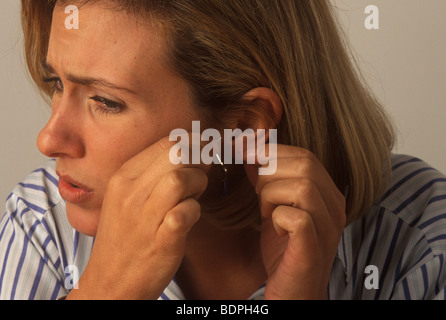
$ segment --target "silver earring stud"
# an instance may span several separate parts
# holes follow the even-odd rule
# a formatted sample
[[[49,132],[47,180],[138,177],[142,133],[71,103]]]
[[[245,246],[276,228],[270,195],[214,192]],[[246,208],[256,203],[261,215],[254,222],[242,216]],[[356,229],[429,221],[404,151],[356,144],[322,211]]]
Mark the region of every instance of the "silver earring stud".
[[[228,170],[225,166],[219,154],[216,154],[216,157],[220,166],[222,170],[223,175],[222,186],[221,194],[223,197],[227,197],[229,194],[227,179]]]

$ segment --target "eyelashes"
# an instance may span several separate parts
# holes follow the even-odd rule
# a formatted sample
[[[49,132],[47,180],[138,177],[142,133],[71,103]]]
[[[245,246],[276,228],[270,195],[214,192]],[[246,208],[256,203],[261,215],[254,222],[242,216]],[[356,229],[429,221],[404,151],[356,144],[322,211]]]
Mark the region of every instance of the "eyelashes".
[[[111,100],[100,96],[94,95],[96,96],[90,96],[89,99],[92,103],[91,107],[95,112],[99,112],[100,114],[105,115],[112,113],[118,113],[122,111],[124,107],[124,105],[120,103]],[[62,93],[64,89],[63,81],[58,77],[51,77],[49,78],[43,78],[43,82],[48,84],[51,86],[51,90],[53,94]]]
[[[119,103],[110,100],[99,96],[91,96],[93,97],[88,98],[94,102],[96,106],[94,108],[95,111],[106,115],[110,113],[118,113],[122,111],[123,107],[123,105]]]
[[[50,78],[43,78],[43,82],[49,84],[51,89],[53,93],[58,92],[62,92],[64,88],[63,85],[63,83],[60,78],[56,77],[52,77]]]

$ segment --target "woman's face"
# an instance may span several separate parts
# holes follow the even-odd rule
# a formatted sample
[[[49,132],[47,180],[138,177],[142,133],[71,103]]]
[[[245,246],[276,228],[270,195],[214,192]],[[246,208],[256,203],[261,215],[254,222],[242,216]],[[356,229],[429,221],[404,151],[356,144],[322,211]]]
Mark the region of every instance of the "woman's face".
[[[92,236],[96,235],[106,185],[114,173],[128,160],[161,139],[167,137],[174,128],[190,129],[193,120],[200,120],[197,110],[193,107],[186,82],[169,69],[165,44],[160,33],[147,21],[135,21],[128,13],[109,10],[94,4],[82,6],[79,10],[79,29],[65,29],[65,21],[68,16],[64,8],[57,6],[54,13],[46,65],[49,75],[48,81],[52,81],[55,89],[50,120],[38,137],[38,147],[43,154],[56,159],[56,167],[60,180],[61,195],[67,202],[67,212],[71,225],[81,232]]]

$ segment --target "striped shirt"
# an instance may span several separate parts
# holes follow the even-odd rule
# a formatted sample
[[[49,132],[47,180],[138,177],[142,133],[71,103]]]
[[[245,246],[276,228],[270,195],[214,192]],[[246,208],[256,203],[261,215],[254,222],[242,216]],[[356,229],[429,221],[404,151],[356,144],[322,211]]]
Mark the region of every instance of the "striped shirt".
[[[403,155],[392,155],[392,177],[389,188],[380,201],[361,219],[346,228],[341,239],[329,283],[328,293],[331,300],[364,299],[446,299],[446,177],[419,159]],[[66,216],[65,203],[59,194],[54,160],[35,171],[23,182],[18,185],[6,201],[6,211],[0,222],[0,299],[33,299],[50,300],[66,296],[73,287],[73,280],[79,278],[88,263],[94,239],[81,234],[71,227]],[[160,298],[162,300],[185,300],[182,290],[173,279]],[[249,298],[254,301],[263,299],[265,285]]]

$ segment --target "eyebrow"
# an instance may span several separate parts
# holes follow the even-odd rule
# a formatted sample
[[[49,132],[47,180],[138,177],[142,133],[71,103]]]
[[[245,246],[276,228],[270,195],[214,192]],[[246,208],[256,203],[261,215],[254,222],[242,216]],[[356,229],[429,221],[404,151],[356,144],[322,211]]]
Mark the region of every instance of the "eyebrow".
[[[74,83],[86,86],[90,86],[103,87],[128,93],[136,96],[136,92],[128,88],[122,87],[114,84],[102,78],[85,77],[81,77],[70,74],[66,74],[66,79],[71,82]],[[48,72],[53,74],[57,74],[51,64],[46,61],[44,61],[42,66],[44,70]]]

